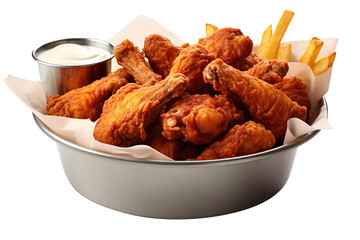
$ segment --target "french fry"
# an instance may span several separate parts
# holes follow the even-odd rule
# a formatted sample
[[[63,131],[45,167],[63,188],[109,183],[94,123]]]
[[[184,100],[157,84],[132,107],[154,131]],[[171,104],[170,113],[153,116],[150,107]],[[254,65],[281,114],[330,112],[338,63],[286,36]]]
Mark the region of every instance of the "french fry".
[[[313,37],[310,41],[306,50],[300,59],[299,62],[304,63],[312,67],[315,62],[324,43],[323,41],[316,37]]]
[[[269,25],[265,30],[263,33],[262,37],[261,42],[258,48],[258,55],[263,58],[265,58],[266,50],[272,36],[272,25]]]
[[[291,50],[291,44],[287,44],[279,48],[277,58],[279,60],[283,60],[289,62],[290,62]]]
[[[314,64],[313,63],[312,70],[314,75],[317,76],[325,72],[331,67],[332,67],[334,61],[336,56],[336,52],[333,53],[319,60]]]
[[[283,37],[294,15],[294,12],[289,10],[285,10],[282,15],[268,45],[265,56],[266,59],[275,59],[277,55],[280,44]]]
[[[206,36],[209,36],[213,33],[218,30],[218,27],[214,25],[206,23]]]

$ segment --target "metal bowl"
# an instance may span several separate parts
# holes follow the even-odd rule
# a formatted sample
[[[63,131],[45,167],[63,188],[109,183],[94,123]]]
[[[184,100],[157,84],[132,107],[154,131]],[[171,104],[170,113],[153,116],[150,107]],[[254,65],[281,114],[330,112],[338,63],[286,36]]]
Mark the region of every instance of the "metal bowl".
[[[99,79],[107,75],[111,72],[111,61],[114,56],[113,51],[114,46],[109,42],[101,40],[89,38],[70,38],[53,41],[36,48],[32,51],[32,55],[38,64],[40,77],[44,84],[44,90],[47,99],[51,95],[63,94],[69,91],[89,84],[95,80]],[[107,59],[102,60],[92,63],[80,65],[63,65],[48,63],[43,61],[38,58],[39,54],[47,50],[65,43],[69,43],[97,47],[109,51],[110,55]]]
[[[284,145],[259,153],[232,158],[200,161],[173,161],[149,160],[133,160],[85,148],[65,140],[55,134],[39,119],[34,115],[35,122],[45,134],[56,142],[65,173],[72,186],[81,194],[90,200],[108,208],[135,215],[155,218],[176,219],[210,217],[240,211],[257,205],[269,199],[281,190],[287,181],[290,174],[298,147],[317,135],[319,130],[309,133],[298,138],[289,144]],[[327,106],[324,98],[320,104]]]

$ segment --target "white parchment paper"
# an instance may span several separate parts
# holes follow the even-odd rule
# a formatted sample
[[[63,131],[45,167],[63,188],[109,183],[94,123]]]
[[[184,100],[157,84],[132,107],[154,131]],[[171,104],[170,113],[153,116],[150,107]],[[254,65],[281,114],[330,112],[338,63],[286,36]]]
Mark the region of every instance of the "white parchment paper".
[[[173,160],[146,145],[136,145],[131,147],[123,148],[101,143],[97,141],[93,138],[93,131],[95,124],[89,120],[75,119],[70,118],[46,115],[46,99],[41,81],[32,81],[9,75],[4,81],[10,90],[26,104],[33,113],[55,133],[66,140],[87,148],[103,152],[120,155],[125,158],[132,159],[153,159],[170,161]],[[307,47],[309,40],[291,42],[292,48],[291,62],[289,64],[290,69],[287,75],[291,76],[295,75],[301,78],[307,85],[312,108],[310,114],[311,125],[308,124],[298,119],[289,119],[284,144],[287,144],[303,134],[320,129],[328,129],[332,128],[328,121],[326,108],[317,106],[319,102],[329,89],[331,74],[331,69],[319,76],[315,77],[312,72],[309,66],[297,62]],[[144,38],[150,34],[157,33],[166,36],[176,45],[181,45],[182,41],[172,33],[153,20],[145,16],[141,15],[132,21],[123,29],[112,37],[109,41],[114,45],[116,45],[125,39],[129,39],[142,50]],[[324,43],[318,58],[331,54],[336,49],[337,39],[331,38],[322,39]],[[113,63],[113,70],[118,67],[116,60]],[[258,46],[254,46],[255,52]]]

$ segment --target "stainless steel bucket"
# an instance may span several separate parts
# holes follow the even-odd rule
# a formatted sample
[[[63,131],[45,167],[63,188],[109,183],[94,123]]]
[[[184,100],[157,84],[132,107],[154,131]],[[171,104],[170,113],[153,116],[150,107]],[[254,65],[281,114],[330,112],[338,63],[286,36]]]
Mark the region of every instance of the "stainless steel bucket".
[[[298,147],[308,141],[317,134],[319,130],[307,134],[298,138],[289,144],[284,145],[262,152],[245,156],[223,159],[200,161],[175,161],[145,160],[130,160],[117,155],[108,154],[81,147],[65,140],[55,134],[41,122],[38,118],[34,116],[36,123],[44,133],[56,142],[65,174],[74,188],[85,197],[103,206],[126,213],[146,217],[172,219],[197,218],[215,216],[235,212],[255,206],[269,199],[282,189],[289,177]],[[320,103],[326,106],[325,99]]]

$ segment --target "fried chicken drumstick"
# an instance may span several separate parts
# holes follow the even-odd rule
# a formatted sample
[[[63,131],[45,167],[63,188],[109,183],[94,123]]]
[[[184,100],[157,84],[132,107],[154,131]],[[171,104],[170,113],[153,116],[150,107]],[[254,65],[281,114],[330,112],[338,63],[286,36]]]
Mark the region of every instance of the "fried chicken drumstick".
[[[180,51],[189,46],[190,45],[186,43],[179,47],[173,45],[171,41],[167,38],[161,35],[157,34],[151,34],[145,38],[143,50],[145,56],[148,60],[151,67],[154,71],[159,74],[165,79],[169,73],[173,63],[177,56],[179,55]]]
[[[275,139],[271,131],[265,129],[265,127],[260,124],[256,123],[252,121],[249,121],[241,125],[236,125],[226,133],[226,135],[221,139],[212,143],[212,144],[205,148],[203,152],[195,159],[188,159],[191,160],[206,160],[226,158],[240,156],[254,153],[267,150],[272,148],[275,144]]]
[[[242,111],[237,109],[231,99],[223,95],[218,95],[213,98],[207,94],[202,95],[198,94],[192,95],[184,94],[172,102],[168,107],[169,110],[161,115],[164,137],[170,140],[177,139],[182,139],[186,142],[190,142],[198,145],[209,144],[225,133],[232,126],[243,121],[244,117]]]
[[[217,59],[208,65],[204,71],[204,78],[205,82],[213,84],[214,89],[221,92],[226,95],[235,98],[235,101],[241,101],[246,107],[252,118],[257,122],[265,126],[267,129],[272,131],[277,141],[282,141],[285,135],[288,120],[293,117],[296,117],[304,121],[306,120],[307,111],[306,107],[300,107],[297,103],[292,101],[286,94],[277,89],[272,85],[265,82],[255,77],[242,72],[224,63],[221,59]]]
[[[170,100],[179,96],[184,93],[188,84],[188,79],[182,74],[174,74],[159,82],[153,80],[142,86],[134,83],[130,83],[120,89],[105,102],[102,113],[95,126],[93,134],[94,138],[101,142],[113,145],[125,147],[133,145],[142,142],[146,139],[146,128],[158,118],[164,107]]]
[[[121,87],[128,83],[130,76],[124,69],[121,68],[100,79],[88,85],[68,92],[63,95],[51,95],[47,100],[46,110],[49,115],[61,116],[82,119],[89,119],[93,121],[97,120],[101,113],[104,102]]]
[[[116,45],[113,51],[118,64],[124,68],[129,74],[133,76],[134,80],[141,85],[146,83],[152,80],[161,81],[162,77],[154,72],[146,61],[144,56],[136,46],[130,40],[126,39],[121,42],[120,44]]]

